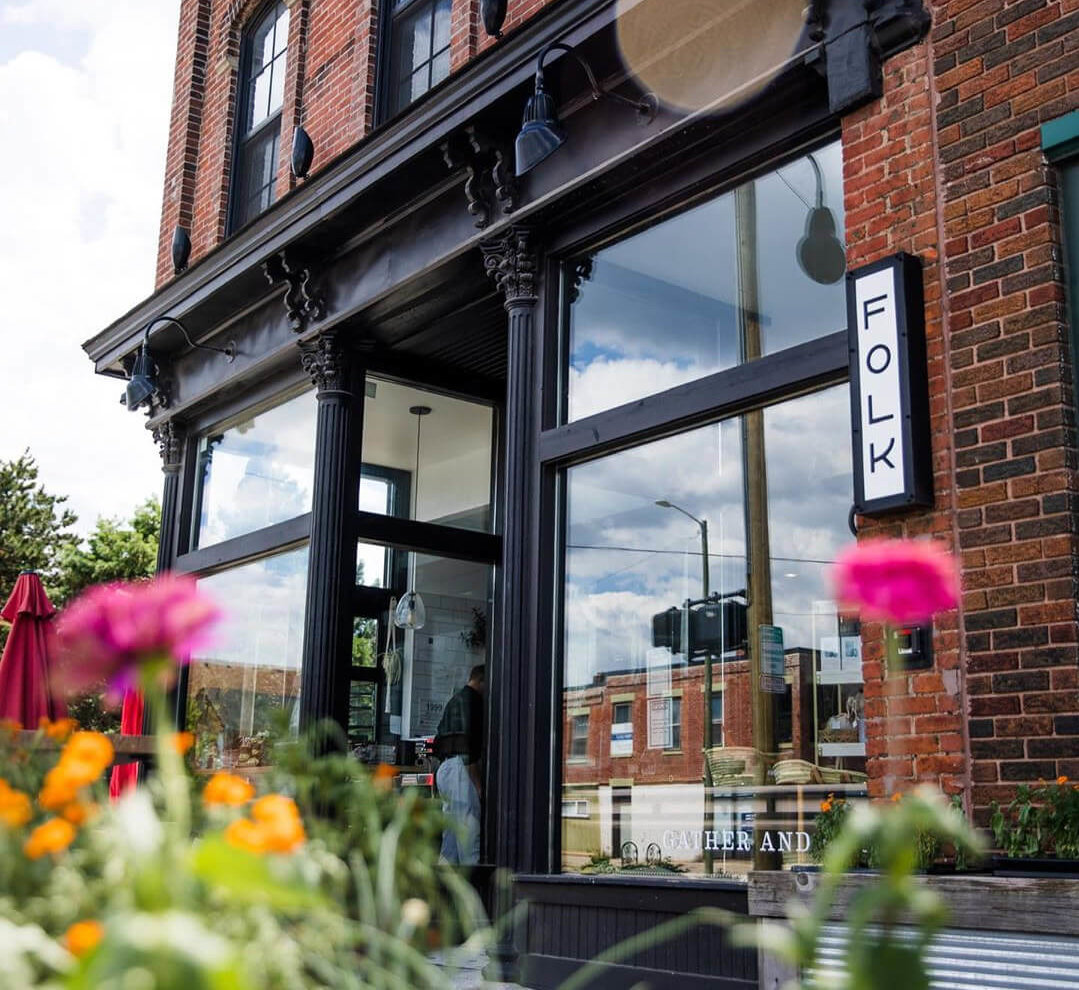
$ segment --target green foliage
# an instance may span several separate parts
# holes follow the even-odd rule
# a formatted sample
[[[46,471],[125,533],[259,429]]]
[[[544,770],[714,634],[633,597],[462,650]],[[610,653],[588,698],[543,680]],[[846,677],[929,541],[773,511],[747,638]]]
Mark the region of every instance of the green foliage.
[[[862,804],[846,812],[840,830],[824,851],[821,879],[811,906],[792,905],[787,926],[768,923],[736,925],[731,937],[736,944],[762,946],[805,975],[802,990],[823,990],[823,985],[813,976],[824,925],[830,920],[846,872],[870,848],[881,873],[870,882],[856,886],[843,911],[849,932],[844,990],[927,990],[930,985],[925,959],[927,945],[946,920],[946,907],[937,893],[916,881],[914,873],[927,847],[948,843],[970,855],[979,853],[981,841],[965,820],[938,792],[923,787],[882,806]],[[913,924],[913,934],[905,927]]]
[[[104,702],[105,684],[101,683],[92,690],[84,694],[67,700],[68,716],[74,719],[82,729],[106,733],[120,731],[121,719],[120,709],[107,707]]]
[[[821,812],[817,817],[810,845],[810,854],[815,862],[820,863],[824,861],[830,847],[843,831],[854,805],[831,794],[821,805]],[[916,851],[915,868],[923,873],[934,864],[941,853],[942,845],[937,835],[932,831],[918,831],[912,835],[913,847]],[[882,850],[871,843],[859,850],[849,865],[850,868],[882,869]]]
[[[125,523],[112,518],[99,518],[85,545],[67,546],[61,556],[61,573],[56,587],[58,602],[67,602],[89,586],[120,580],[137,580],[152,577],[156,568],[161,503],[155,498],[149,498],[135,509],[132,518]]]
[[[63,507],[68,497],[49,494],[38,480],[39,470],[33,457],[27,449],[19,458],[9,461],[0,461],[0,594],[8,596],[21,570],[37,570],[51,595],[59,585],[63,556],[78,545],[78,536],[69,530],[77,521],[76,514]]]
[[[1067,777],[1059,777],[1056,782],[1032,788],[1025,784],[1018,786],[1015,798],[1007,805],[1002,807],[996,802],[992,803],[990,825],[997,845],[1009,859],[1054,855],[1061,858],[1079,858],[1079,785],[1072,784]]]
[[[823,860],[826,850],[839,834],[853,806],[840,797],[830,793],[825,801],[821,802],[821,809],[815,821],[815,828],[811,839],[809,853],[814,862],[819,863]],[[860,862],[854,865],[867,865],[867,862]]]

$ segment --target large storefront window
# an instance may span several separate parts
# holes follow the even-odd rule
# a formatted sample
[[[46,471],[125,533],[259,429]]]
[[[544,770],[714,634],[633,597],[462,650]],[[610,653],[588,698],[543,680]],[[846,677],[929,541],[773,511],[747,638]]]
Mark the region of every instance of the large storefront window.
[[[309,392],[264,411],[232,422],[200,440],[192,541],[193,548],[208,546],[252,532],[310,511],[314,460],[316,404]]]
[[[689,874],[742,879],[750,868],[805,862],[817,803],[829,792],[864,793],[865,758],[858,627],[838,613],[826,576],[839,548],[852,539],[846,522],[852,498],[848,388],[839,386],[570,467],[566,472],[566,538],[564,563],[562,868],[568,871]]]
[[[491,528],[492,449],[494,416],[491,406],[369,376],[364,413],[363,465],[360,498],[360,510],[459,528],[489,532]]]
[[[195,735],[195,765],[199,770],[234,769],[245,771],[268,765],[273,733],[298,730],[300,679],[308,555],[306,546],[217,573],[200,580],[198,585],[223,606],[225,616],[214,644],[192,659],[187,674],[186,725]]]
[[[647,396],[841,329],[846,324],[842,235],[844,224],[841,149],[836,141],[718,197],[608,246],[579,255],[564,266],[563,300],[568,350],[564,419],[569,422]]]

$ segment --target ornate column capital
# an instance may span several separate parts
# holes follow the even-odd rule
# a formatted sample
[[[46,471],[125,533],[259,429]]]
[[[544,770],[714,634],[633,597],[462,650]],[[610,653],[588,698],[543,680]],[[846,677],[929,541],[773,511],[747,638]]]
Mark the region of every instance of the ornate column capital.
[[[349,392],[350,364],[349,356],[337,331],[331,330],[322,333],[314,339],[300,342],[301,364],[304,371],[308,374],[320,395],[324,393],[345,393]]]
[[[152,431],[153,440],[158,446],[164,472],[178,471],[181,465],[185,435],[184,431],[175,421],[170,419],[154,427]]]
[[[513,225],[503,238],[481,245],[487,274],[494,279],[496,286],[504,294],[506,307],[535,304],[537,298],[535,281],[538,268],[538,255],[534,243],[535,238],[531,228]]]

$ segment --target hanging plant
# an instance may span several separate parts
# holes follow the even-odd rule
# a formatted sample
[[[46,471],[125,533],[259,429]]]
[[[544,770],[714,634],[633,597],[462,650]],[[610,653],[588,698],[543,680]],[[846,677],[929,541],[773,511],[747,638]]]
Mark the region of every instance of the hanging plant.
[[[480,649],[486,646],[487,630],[487,618],[484,612],[477,608],[472,608],[473,617],[471,629],[461,632],[460,636],[465,645],[471,649]]]

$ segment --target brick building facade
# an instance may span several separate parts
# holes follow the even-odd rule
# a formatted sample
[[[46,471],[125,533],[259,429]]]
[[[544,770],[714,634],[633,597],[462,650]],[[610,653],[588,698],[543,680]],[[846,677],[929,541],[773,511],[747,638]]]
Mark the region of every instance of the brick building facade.
[[[371,751],[407,766],[415,755],[414,712],[432,721],[459,678],[442,660],[454,650],[486,651],[490,685],[483,860],[514,872],[538,919],[518,948],[534,964],[534,985],[551,985],[598,949],[559,913],[581,890],[562,840],[621,821],[610,809],[659,773],[684,790],[679,829],[700,832],[706,814],[704,666],[671,656],[668,699],[681,698],[681,753],[646,746],[652,615],[710,595],[738,601],[745,614],[744,652],[724,677],[724,746],[751,751],[765,781],[794,781],[786,757],[816,782],[844,773],[877,799],[927,780],[958,796],[978,824],[1021,783],[1079,774],[1079,555],[1074,312],[1079,152],[1079,0],[776,0],[748,6],[722,0],[509,0],[498,39],[484,22],[502,6],[490,0],[182,0],[155,294],[85,345],[99,372],[127,378],[140,346],[151,351],[158,374],[146,406],[165,464],[162,565],[231,581],[298,656],[299,675],[269,676],[300,722],[328,716],[346,724],[362,696]],[[859,538],[895,534],[940,540],[961,558],[962,605],[936,617],[928,668],[887,672],[881,626],[845,630],[827,581],[827,566],[851,535],[850,367],[844,282],[807,264],[810,218],[833,217],[847,273],[904,252],[921,263],[926,345],[932,506],[851,518]],[[416,592],[455,601],[461,622],[422,642],[407,632],[400,682],[352,664],[361,619],[381,652],[392,624],[391,602]],[[644,928],[695,899],[744,909],[744,893],[724,886],[697,844],[692,870],[714,886],[648,892],[648,904],[588,890],[597,932]],[[219,543],[204,534],[207,512],[218,511],[230,471],[267,477],[297,505],[226,520]],[[748,964],[716,935],[686,973],[749,981]],[[762,666],[766,642],[777,643],[791,687],[792,749],[778,736],[783,676]],[[631,704],[633,760],[611,755],[615,705]],[[574,713],[589,708],[588,765],[574,758]],[[233,347],[234,359],[194,348],[160,318],[182,319],[196,343]],[[292,146],[299,131],[314,150],[310,168],[294,175]],[[638,977],[687,966],[673,948]],[[236,202],[255,183],[261,205],[237,219]],[[231,706],[257,716],[270,702],[244,697]],[[426,695],[412,675],[426,647]],[[581,788],[607,789],[598,814]],[[738,814],[760,814],[748,790]],[[273,149],[261,166],[245,148]],[[820,746],[823,727],[845,740]]]

